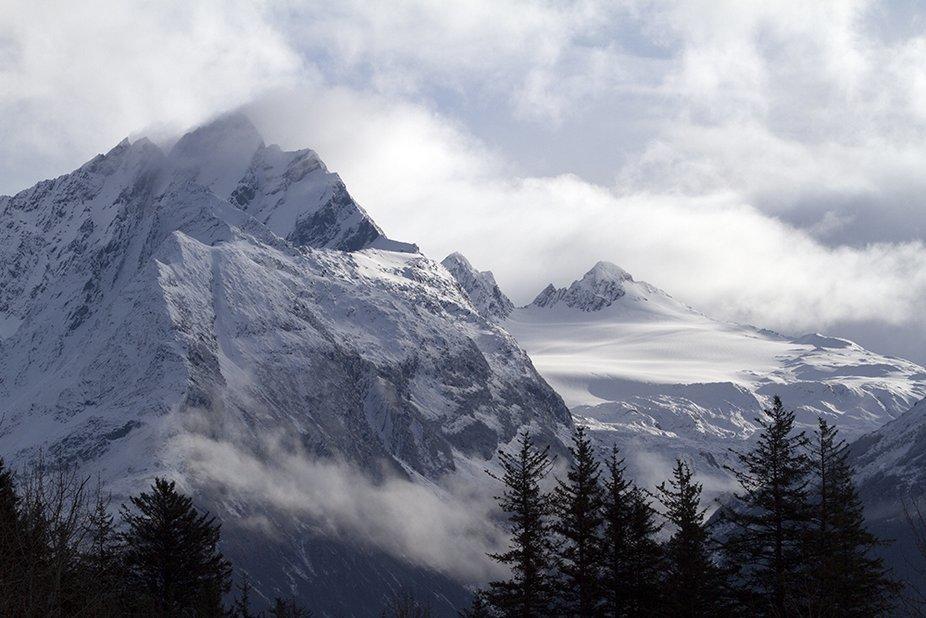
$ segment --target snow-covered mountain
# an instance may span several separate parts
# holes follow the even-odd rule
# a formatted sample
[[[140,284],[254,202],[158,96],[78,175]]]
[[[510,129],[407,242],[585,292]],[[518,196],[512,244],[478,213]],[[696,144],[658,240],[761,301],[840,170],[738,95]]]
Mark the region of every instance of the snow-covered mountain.
[[[107,480],[118,496],[137,489],[157,473],[177,478],[223,519],[230,556],[248,569],[260,593],[298,595],[318,609],[357,614],[379,606],[385,593],[413,581],[420,594],[435,593],[439,612],[464,595],[455,573],[439,560],[437,565],[387,529],[365,533],[363,520],[345,495],[308,505],[281,487],[307,490],[307,468],[317,461],[334,462],[372,483],[364,496],[379,496],[396,479],[445,497],[449,479],[469,474],[482,479],[487,461],[525,425],[556,445],[571,425],[570,413],[508,333],[480,315],[445,268],[418,253],[414,245],[389,240],[312,151],[285,152],[264,142],[246,117],[232,114],[186,134],[167,152],[145,139],[125,141],[71,173],[0,200],[0,453],[14,464],[25,464],[41,448]],[[349,512],[337,521],[325,521],[326,507]]]
[[[926,370],[910,361],[878,355],[846,340],[814,334],[792,339],[770,331],[713,320],[612,264],[600,262],[567,288],[546,287],[527,307],[516,308],[499,322],[529,353],[538,370],[562,396],[579,422],[589,425],[601,441],[622,446],[639,477],[656,481],[668,471],[662,469],[677,453],[697,457],[707,468],[719,466],[738,442],[749,438],[755,432],[754,418],[776,393],[798,413],[798,422],[812,428],[820,414],[838,425],[845,438],[853,439],[878,428],[905,412],[926,394]],[[465,290],[470,278],[457,276]]]

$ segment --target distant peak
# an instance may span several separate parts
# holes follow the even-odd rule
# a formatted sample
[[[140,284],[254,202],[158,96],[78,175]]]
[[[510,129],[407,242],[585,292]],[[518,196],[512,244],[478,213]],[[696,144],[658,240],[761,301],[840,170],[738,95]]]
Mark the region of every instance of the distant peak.
[[[477,271],[465,256],[458,252],[454,252],[447,256],[441,263],[450,273],[459,284],[471,302],[483,317],[490,320],[507,318],[514,308],[513,304],[499,288],[491,271]]]
[[[548,285],[535,299],[531,305],[538,307],[550,307],[561,303],[572,308],[584,311],[596,311],[608,306],[626,294],[625,283],[634,283],[633,277],[626,271],[613,263],[605,261],[599,261],[578,280],[574,281],[568,288],[557,289],[553,284]]]
[[[625,270],[613,263],[606,261],[598,261],[583,277],[583,279],[592,278],[598,280],[627,281],[633,281],[633,277]]]
[[[461,252],[454,252],[445,257],[441,263],[448,269],[454,265],[459,265],[471,270],[476,271],[466,257]]]

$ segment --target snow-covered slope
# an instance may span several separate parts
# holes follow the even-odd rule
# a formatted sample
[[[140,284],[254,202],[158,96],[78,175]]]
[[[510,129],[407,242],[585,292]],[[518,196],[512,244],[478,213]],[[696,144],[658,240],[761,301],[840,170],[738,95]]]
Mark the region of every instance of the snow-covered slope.
[[[819,414],[838,424],[844,436],[851,439],[883,426],[926,395],[926,370],[909,361],[877,355],[847,340],[813,334],[793,339],[768,331],[713,320],[647,283],[636,281],[626,271],[612,264],[601,262],[567,288],[546,287],[529,306],[515,309],[501,323],[530,355],[541,374],[560,393],[578,420],[593,427],[598,439],[623,445],[639,475],[657,478],[666,471],[653,469],[676,454],[702,455],[708,465],[719,465],[729,449],[753,434],[758,411],[777,393],[798,415],[799,422],[811,428]]]
[[[333,535],[318,512],[289,495],[258,492],[242,472],[224,486],[214,480],[245,461],[262,466],[293,471],[292,459],[335,461],[373,480],[397,477],[440,493],[446,478],[476,469],[480,479],[487,460],[525,425],[556,445],[572,421],[560,397],[538,376],[526,354],[505,331],[481,317],[446,270],[407,244],[388,240],[311,150],[288,153],[264,144],[246,117],[234,114],[191,132],[166,153],[146,139],[122,143],[77,170],[0,201],[0,454],[21,465],[42,448],[91,472],[100,471],[118,495],[135,490],[157,473],[177,477],[223,517],[231,555],[243,566],[261,565],[252,578],[264,594],[298,594],[320,609],[357,614],[377,605],[388,590],[411,580],[447,599],[461,598],[462,590],[447,569],[405,555],[401,549],[363,542],[359,523],[348,536]]]

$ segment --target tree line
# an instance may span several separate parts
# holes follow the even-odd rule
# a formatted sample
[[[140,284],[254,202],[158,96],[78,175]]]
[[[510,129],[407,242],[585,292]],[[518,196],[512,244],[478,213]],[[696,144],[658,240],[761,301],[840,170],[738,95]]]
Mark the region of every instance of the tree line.
[[[866,530],[844,443],[833,426],[821,419],[812,437],[794,430],[794,416],[777,397],[760,419],[759,437],[750,451],[735,454],[740,465],[728,468],[741,489],[708,519],[701,488],[687,462],[677,460],[670,479],[650,491],[633,484],[616,449],[601,463],[584,428],[576,427],[564,479],[550,479],[554,460],[524,432],[514,453],[499,452],[500,509],[505,513],[510,539],[507,549],[491,557],[508,568],[511,576],[477,591],[464,617],[582,616],[587,617],[688,616],[873,616],[888,613],[899,587],[872,551],[880,542]],[[232,567],[219,550],[221,527],[217,519],[202,511],[170,481],[156,478],[149,489],[129,498],[115,517],[100,481],[92,488],[72,470],[47,467],[41,459],[19,480],[0,458],[0,616],[266,616],[298,618],[312,615],[292,599],[275,599],[267,612],[254,611],[250,581],[244,576],[232,592]],[[430,608],[404,590],[388,602],[381,616],[429,616]]]
[[[759,417],[759,437],[749,452],[733,452],[740,465],[729,468],[741,489],[709,519],[701,498],[702,485],[696,481],[688,463],[677,459],[671,477],[650,493],[626,479],[623,461],[615,448],[602,466],[583,427],[575,428],[567,473],[548,490],[546,480],[554,463],[546,447],[539,447],[527,432],[521,436],[515,453],[499,452],[503,492],[497,499],[506,516],[511,539],[507,551],[491,556],[510,569],[510,579],[492,582],[476,594],[467,617],[579,616],[583,617],[704,616],[878,616],[891,611],[899,586],[873,551],[881,542],[866,530],[861,502],[855,488],[845,442],[839,439],[835,428],[821,418],[812,437],[795,430],[795,417],[776,396],[773,405]]]

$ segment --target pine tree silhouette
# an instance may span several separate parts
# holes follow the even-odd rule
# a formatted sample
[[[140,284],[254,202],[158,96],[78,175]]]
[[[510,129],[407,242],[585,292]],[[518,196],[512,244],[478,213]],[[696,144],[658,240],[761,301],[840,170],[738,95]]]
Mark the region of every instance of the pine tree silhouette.
[[[862,505],[854,485],[852,469],[848,463],[848,445],[839,439],[837,429],[821,418],[811,446],[812,483],[810,540],[807,545],[811,553],[808,583],[812,586],[807,594],[809,614],[823,616],[871,616],[887,614],[893,605],[893,594],[899,590],[899,584],[891,580],[880,558],[872,556],[872,552],[880,543],[865,527]]]
[[[806,556],[802,550],[808,526],[807,488],[808,480],[808,460],[802,449],[806,441],[803,433],[794,433],[794,413],[784,409],[781,400],[776,395],[772,408],[764,411],[764,416],[756,420],[762,428],[754,449],[747,453],[736,453],[742,468],[727,467],[741,485],[742,492],[737,494],[738,505],[724,510],[724,519],[732,524],[733,530],[723,544],[728,564],[739,568],[738,578],[745,602],[764,615],[787,616],[799,612],[800,600],[798,590],[802,576],[806,571]]]
[[[601,564],[603,548],[602,533],[604,500],[603,491],[600,481],[600,466],[595,457],[591,443],[583,427],[576,427],[573,437],[573,444],[570,448],[572,459],[565,481],[558,481],[555,493],[557,518],[553,528],[562,540],[558,557],[559,577],[557,600],[561,611],[567,615],[586,616],[590,617],[598,615],[604,610],[601,586]]]
[[[251,601],[250,596],[252,588],[248,576],[244,574],[237,586],[237,594],[232,606],[231,615],[235,618],[256,618],[257,614],[254,614],[251,609]]]
[[[518,452],[513,455],[500,451],[498,455],[503,474],[500,478],[490,473],[495,478],[503,483],[505,488],[503,494],[497,498],[500,507],[508,516],[511,539],[508,552],[490,555],[493,559],[510,567],[513,578],[508,580],[491,582],[487,594],[488,601],[504,615],[522,617],[547,615],[552,611],[553,595],[552,575],[554,550],[549,519],[553,509],[551,497],[541,489],[541,482],[552,467],[547,447],[537,449],[529,433],[525,432],[520,436]]]
[[[661,572],[662,550],[655,538],[662,526],[655,521],[656,514],[642,489],[635,487],[629,493],[630,500],[627,533],[627,575],[625,615],[636,617],[651,616],[661,611]]]
[[[606,615],[617,618],[625,615],[628,601],[629,561],[629,525],[631,510],[631,483],[625,479],[623,461],[619,456],[618,448],[614,446],[606,464],[609,474],[604,483],[603,510],[604,528],[602,566],[602,586],[604,590]]]
[[[114,613],[119,603],[122,590],[121,554],[113,516],[109,511],[110,496],[104,493],[102,482],[98,481],[94,502],[87,516],[85,535],[85,546],[80,557],[82,576],[86,580],[85,591],[88,598],[88,611],[96,615],[106,615]]]
[[[710,536],[705,520],[705,509],[701,507],[702,485],[693,481],[693,475],[687,463],[677,459],[671,480],[658,486],[657,497],[665,510],[664,517],[675,529],[665,546],[665,566],[664,611],[671,616],[703,617],[719,615],[725,608],[723,601],[725,592],[722,574],[711,555]]]
[[[208,513],[199,513],[193,506],[190,498],[176,491],[174,482],[157,478],[149,491],[130,498],[132,508],[123,506],[122,513],[127,529],[123,536],[127,573],[133,590],[152,611],[174,615],[192,611],[201,616],[222,615],[222,595],[229,590],[231,566],[218,549],[220,526]]]

